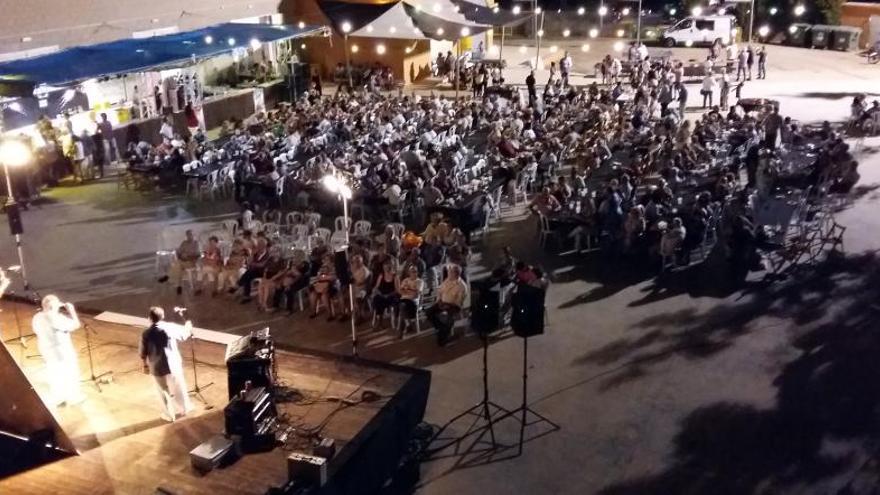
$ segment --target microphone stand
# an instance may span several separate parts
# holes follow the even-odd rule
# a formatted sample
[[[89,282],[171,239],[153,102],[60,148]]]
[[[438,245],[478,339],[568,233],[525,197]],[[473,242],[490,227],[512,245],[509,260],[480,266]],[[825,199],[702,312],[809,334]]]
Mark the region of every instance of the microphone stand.
[[[19,318],[18,303],[12,302],[13,306],[13,313],[16,326],[17,327],[18,337],[17,337],[4,341],[4,343],[9,344],[18,344],[24,349],[28,348],[26,337],[23,335],[20,320]],[[13,295],[16,293],[13,291],[9,291],[8,294]]]
[[[112,381],[112,371],[107,371],[98,375],[95,375],[90,335],[93,331],[96,335],[98,332],[93,329],[89,324],[84,321],[81,321],[85,332],[86,340],[86,346],[89,366],[90,378],[82,381],[88,381],[92,383],[100,394],[102,391],[100,384],[102,381],[106,384]],[[106,376],[110,377],[106,379],[102,378]]]
[[[193,364],[193,381],[194,387],[188,391],[188,395],[192,396],[198,400],[204,405],[206,410],[212,409],[213,407],[202,394],[202,391],[213,385],[213,381],[200,387],[198,379],[198,364],[196,350],[196,338],[193,331],[190,337],[191,341],[190,347],[191,357]],[[177,311],[178,315],[183,319],[183,311]]]

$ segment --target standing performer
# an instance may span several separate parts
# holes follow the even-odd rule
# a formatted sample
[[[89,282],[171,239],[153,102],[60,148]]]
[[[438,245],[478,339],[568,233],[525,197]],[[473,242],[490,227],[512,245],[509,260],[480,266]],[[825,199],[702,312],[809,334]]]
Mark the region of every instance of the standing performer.
[[[143,362],[143,373],[152,375],[155,380],[163,410],[161,414],[162,419],[172,422],[192,410],[183,371],[183,365],[177,342],[188,339],[192,333],[192,323],[188,320],[182,325],[164,321],[165,313],[161,307],[152,307],[149,311],[149,319],[153,324],[143,332],[139,348],[139,355]]]
[[[37,337],[38,348],[46,364],[51,394],[55,405],[74,404],[81,402],[84,398],[80,390],[80,373],[77,355],[71,340],[70,333],[80,328],[81,324],[73,304],[69,303],[62,303],[56,295],[47,295],[42,300],[42,310],[35,315],[32,320],[32,328]],[[60,313],[62,308],[66,310],[67,315]]]

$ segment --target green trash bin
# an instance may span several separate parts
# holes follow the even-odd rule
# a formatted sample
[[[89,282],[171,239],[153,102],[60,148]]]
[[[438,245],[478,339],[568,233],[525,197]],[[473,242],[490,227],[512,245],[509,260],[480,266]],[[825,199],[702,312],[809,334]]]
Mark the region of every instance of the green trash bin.
[[[813,25],[810,31],[812,35],[811,40],[811,44],[812,48],[816,48],[823,49],[829,46],[830,36],[836,26],[824,25]]]
[[[829,44],[829,47],[839,51],[850,51],[858,49],[858,41],[862,31],[860,28],[849,26],[836,26],[833,31],[831,44]]]
[[[789,27],[786,41],[788,45],[798,47],[804,47],[807,45],[808,35],[811,28],[811,25],[803,23],[795,23]]]

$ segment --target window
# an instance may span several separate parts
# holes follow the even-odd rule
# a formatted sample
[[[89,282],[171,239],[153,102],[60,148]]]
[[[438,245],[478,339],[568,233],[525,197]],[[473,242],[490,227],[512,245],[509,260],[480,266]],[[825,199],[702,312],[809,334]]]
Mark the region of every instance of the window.
[[[704,30],[710,31],[714,31],[714,20],[696,20],[696,26],[697,30],[703,31]]]
[[[693,25],[693,20],[691,19],[685,19],[676,24],[673,30],[679,30],[690,29]]]

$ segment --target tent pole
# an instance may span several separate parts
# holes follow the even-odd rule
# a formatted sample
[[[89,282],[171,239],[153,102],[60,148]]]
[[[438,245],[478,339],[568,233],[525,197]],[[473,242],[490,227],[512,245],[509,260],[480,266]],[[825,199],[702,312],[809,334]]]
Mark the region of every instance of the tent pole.
[[[457,43],[456,53],[457,53],[454,66],[455,74],[454,73],[455,93],[455,100],[458,101],[459,97],[459,62],[461,54],[461,39],[459,39]]]

